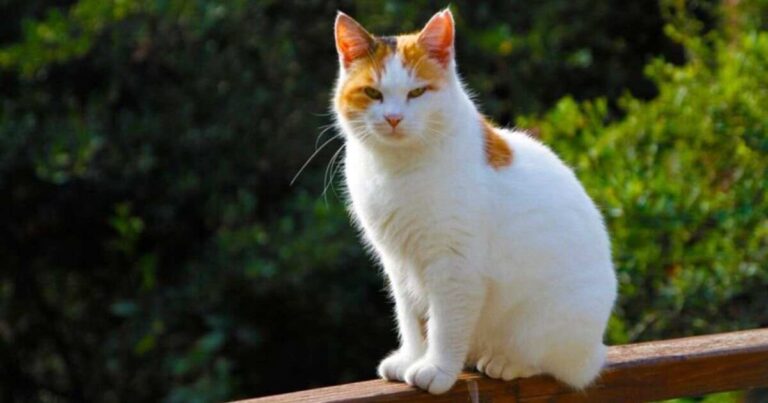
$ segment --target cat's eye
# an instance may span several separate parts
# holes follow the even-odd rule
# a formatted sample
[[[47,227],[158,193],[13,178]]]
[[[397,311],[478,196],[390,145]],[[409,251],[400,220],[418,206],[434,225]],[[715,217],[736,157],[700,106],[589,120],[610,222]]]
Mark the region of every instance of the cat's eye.
[[[411,90],[408,94],[409,99],[418,97],[424,94],[428,88],[428,87],[424,86],[426,87],[422,87]]]
[[[372,99],[377,100],[381,100],[384,98],[383,97],[382,93],[374,88],[370,87],[365,87],[364,89],[364,93],[369,97]]]

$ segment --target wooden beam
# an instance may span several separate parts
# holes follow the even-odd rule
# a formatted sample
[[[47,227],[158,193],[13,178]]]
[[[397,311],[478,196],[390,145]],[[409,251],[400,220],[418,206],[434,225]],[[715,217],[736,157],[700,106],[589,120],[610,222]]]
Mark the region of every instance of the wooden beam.
[[[422,402],[467,402],[474,403],[497,402],[633,402],[657,400],[758,387],[768,387],[768,329],[746,331],[650,342],[610,347],[606,367],[597,381],[584,391],[575,391],[548,376],[538,376],[506,382],[491,379],[476,373],[463,373],[454,387],[446,394],[433,396],[404,384],[374,380],[241,401],[241,403],[314,402],[370,402],[393,401]]]

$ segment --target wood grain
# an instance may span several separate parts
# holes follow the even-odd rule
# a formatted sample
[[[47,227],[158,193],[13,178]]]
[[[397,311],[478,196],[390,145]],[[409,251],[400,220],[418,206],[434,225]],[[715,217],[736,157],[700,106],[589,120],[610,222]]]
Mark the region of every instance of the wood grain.
[[[597,381],[584,391],[575,391],[548,376],[538,376],[506,382],[493,380],[476,373],[463,373],[454,387],[446,394],[433,396],[404,384],[373,380],[254,399],[243,400],[238,403],[327,402],[385,402],[396,401],[419,402],[462,402],[479,403],[502,402],[638,402],[768,386],[768,329],[746,331],[650,342],[610,347],[606,367]]]

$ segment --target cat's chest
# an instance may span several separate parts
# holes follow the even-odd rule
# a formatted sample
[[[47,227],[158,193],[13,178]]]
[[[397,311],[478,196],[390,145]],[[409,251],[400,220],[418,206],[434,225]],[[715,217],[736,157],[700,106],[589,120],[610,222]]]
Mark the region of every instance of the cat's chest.
[[[349,181],[349,189],[355,213],[365,226],[376,232],[385,232],[398,226],[407,225],[424,225],[431,220],[435,211],[429,207],[435,207],[435,199],[439,198],[440,190],[424,184],[419,180],[398,179],[396,180],[381,180],[362,182]]]
[[[353,177],[349,182],[349,192],[352,199],[352,208],[367,237],[379,251],[416,263],[427,260],[434,251],[444,249],[445,245],[451,244],[452,228],[456,227],[457,209],[445,194],[445,188],[440,184],[420,176],[413,176],[386,180],[370,180],[357,182]]]

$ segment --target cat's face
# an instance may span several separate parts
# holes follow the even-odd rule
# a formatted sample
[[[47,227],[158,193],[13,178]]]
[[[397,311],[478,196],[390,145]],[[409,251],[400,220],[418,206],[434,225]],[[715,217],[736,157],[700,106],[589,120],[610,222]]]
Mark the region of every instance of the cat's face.
[[[419,33],[389,37],[377,37],[370,34],[349,16],[339,12],[335,25],[336,46],[338,51],[341,68],[340,80],[335,100],[335,106],[338,116],[354,135],[365,141],[371,141],[382,144],[399,145],[425,143],[440,130],[443,120],[443,103],[449,101],[446,90],[453,61],[454,21],[449,9],[435,15]]]

